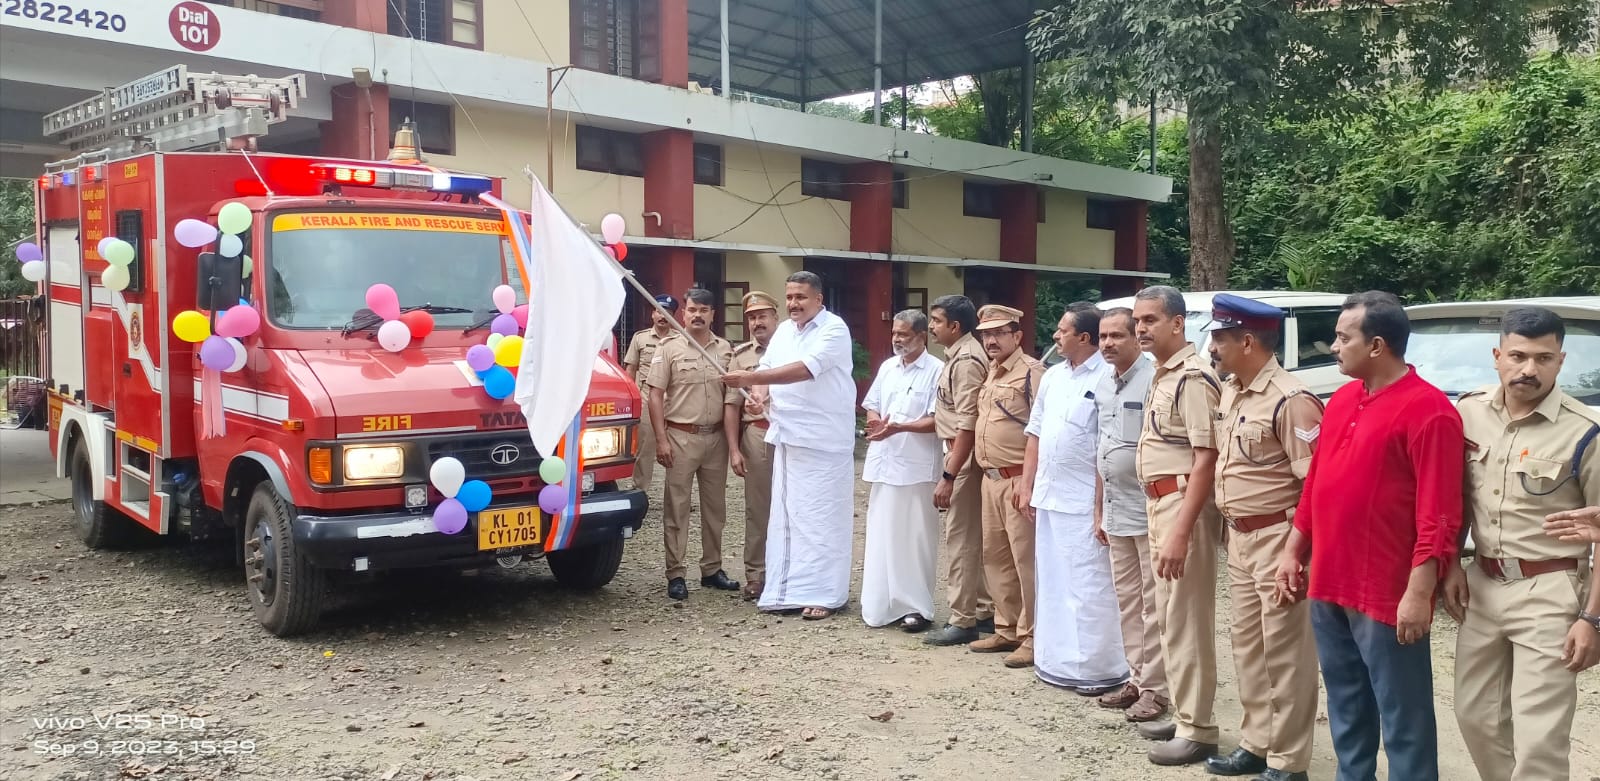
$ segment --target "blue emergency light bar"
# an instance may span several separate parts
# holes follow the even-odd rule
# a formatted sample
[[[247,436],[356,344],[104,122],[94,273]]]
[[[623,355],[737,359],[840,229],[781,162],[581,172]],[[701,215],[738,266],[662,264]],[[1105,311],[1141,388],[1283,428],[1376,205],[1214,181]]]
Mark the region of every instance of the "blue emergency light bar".
[[[334,164],[316,164],[311,167],[315,175],[326,182],[382,189],[399,189],[474,196],[490,192],[492,188],[492,179],[486,176],[416,169]]]

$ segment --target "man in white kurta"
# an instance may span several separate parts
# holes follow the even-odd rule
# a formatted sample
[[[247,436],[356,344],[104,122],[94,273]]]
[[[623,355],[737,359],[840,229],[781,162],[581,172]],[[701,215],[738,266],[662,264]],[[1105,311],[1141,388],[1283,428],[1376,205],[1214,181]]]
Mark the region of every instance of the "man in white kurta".
[[[932,497],[941,471],[941,445],[934,428],[935,390],[944,363],[927,353],[928,317],[914,308],[895,315],[892,333],[895,355],[881,365],[864,401],[868,446],[862,479],[871,485],[868,509],[861,601],[862,618],[869,627],[881,627],[898,621],[905,632],[921,632],[931,626],[941,523]]]
[[[1094,535],[1098,417],[1093,392],[1109,369],[1098,350],[1099,312],[1091,305],[1074,303],[1062,317],[1054,336],[1059,352],[1067,359],[1044,373],[1027,428],[1028,441],[1023,477],[1016,501],[1036,515],[1036,593],[1034,646],[1036,675],[1043,681],[1087,695],[1098,695],[1125,683],[1130,672],[1121,644],[1119,611],[1108,550]]]
[[[845,321],[823,307],[822,280],[814,273],[801,271],[789,276],[784,295],[789,319],[778,326],[756,371],[731,371],[723,377],[729,387],[751,389],[751,408],[765,411],[771,424],[765,441],[774,446],[771,507],[767,546],[767,580],[757,607],[770,613],[802,610],[804,619],[827,619],[848,601],[853,547],[855,408],[851,338]]]

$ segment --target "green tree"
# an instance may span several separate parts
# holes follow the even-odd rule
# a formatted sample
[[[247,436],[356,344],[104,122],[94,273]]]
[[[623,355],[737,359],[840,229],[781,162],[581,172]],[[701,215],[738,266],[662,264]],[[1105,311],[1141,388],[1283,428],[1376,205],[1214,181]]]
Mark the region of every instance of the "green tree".
[[[1256,0],[1214,0],[1200,8],[1184,0],[1069,0],[1037,14],[1027,40],[1038,58],[1064,62],[1055,75],[1071,94],[1107,102],[1156,100],[1184,105],[1188,112],[1190,285],[1199,290],[1225,287],[1237,247],[1225,198],[1224,151],[1266,117],[1297,119],[1345,116],[1380,89],[1404,81],[1432,90],[1474,79],[1504,77],[1524,64],[1536,33],[1550,30],[1561,48],[1574,49],[1592,34],[1592,0],[1504,0],[1494,3],[1428,1],[1395,4],[1382,0],[1304,0],[1292,3],[1263,3]]]
[[[34,191],[31,180],[0,179],[0,299],[34,293],[36,284],[21,277],[21,264],[16,261],[15,248],[20,242],[34,240]]]

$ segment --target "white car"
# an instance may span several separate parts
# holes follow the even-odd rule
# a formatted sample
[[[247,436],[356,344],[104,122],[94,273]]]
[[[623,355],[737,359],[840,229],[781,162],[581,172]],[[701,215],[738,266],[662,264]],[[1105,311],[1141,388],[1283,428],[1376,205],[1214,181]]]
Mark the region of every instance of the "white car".
[[[1519,299],[1490,302],[1461,302],[1415,305],[1406,309],[1413,330],[1407,348],[1407,361],[1415,366],[1420,376],[1456,399],[1460,394],[1499,382],[1491,351],[1499,344],[1502,318],[1506,311],[1522,306],[1542,306],[1563,317],[1566,326],[1565,363],[1557,381],[1564,390],[1586,405],[1600,409],[1600,296],[1580,296]]]

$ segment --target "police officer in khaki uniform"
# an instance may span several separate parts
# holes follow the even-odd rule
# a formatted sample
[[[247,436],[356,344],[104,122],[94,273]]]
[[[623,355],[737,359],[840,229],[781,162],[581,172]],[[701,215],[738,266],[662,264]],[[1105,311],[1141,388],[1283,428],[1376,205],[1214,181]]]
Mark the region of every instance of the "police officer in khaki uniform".
[[[1157,364],[1136,453],[1136,467],[1147,497],[1150,546],[1157,576],[1156,598],[1161,615],[1162,645],[1173,705],[1173,721],[1143,723],[1137,728],[1146,738],[1165,741],[1148,752],[1150,761],[1161,766],[1200,763],[1214,753],[1220,735],[1213,716],[1216,685],[1215,618],[1215,585],[1220,519],[1212,499],[1218,443],[1213,431],[1221,383],[1185,335],[1185,303],[1181,293],[1168,285],[1141,290],[1134,299],[1135,332],[1140,348],[1153,354]]]
[[[669,598],[680,600],[687,597],[683,560],[688,543],[691,484],[699,482],[702,555],[700,562],[701,586],[736,591],[740,585],[727,577],[722,564],[721,540],[725,522],[727,473],[729,458],[728,443],[724,433],[726,391],[720,381],[733,351],[730,343],[710,332],[718,299],[711,291],[695,288],[685,294],[684,318],[688,336],[666,341],[656,351],[648,378],[651,418],[662,435],[657,438],[656,459],[666,470],[663,535]],[[696,343],[713,357],[715,364],[696,348]]]
[[[979,309],[976,332],[990,360],[990,368],[979,394],[974,436],[976,461],[983,471],[982,494],[982,544],[985,578],[994,602],[995,635],[969,643],[970,651],[985,653],[1011,652],[1003,659],[1008,668],[1032,667],[1035,587],[1034,527],[1024,507],[1018,505],[1017,484],[1022,478],[1027,442],[1025,429],[1031,415],[1034,397],[1044,371],[1041,363],[1021,350],[1021,311],[1010,307],[990,304]]]
[[[978,396],[989,370],[989,358],[974,333],[978,320],[976,308],[967,296],[949,295],[932,302],[928,333],[944,347],[945,361],[936,388],[935,424],[937,437],[945,444],[941,480],[935,487],[934,506],[946,510],[944,537],[949,618],[942,630],[930,633],[923,642],[937,646],[966,645],[981,638],[981,632],[994,632],[994,607],[988,593],[983,566],[982,474],[974,455],[974,432],[978,415]]]
[[[1223,387],[1215,434],[1219,452],[1215,475],[1215,500],[1227,530],[1228,569],[1233,614],[1232,643],[1243,715],[1240,745],[1231,755],[1209,757],[1205,767],[1216,776],[1254,775],[1257,781],[1307,781],[1317,711],[1318,665],[1307,600],[1280,606],[1274,599],[1278,565],[1320,431],[1322,405],[1303,383],[1281,367],[1274,354],[1281,342],[1284,310],[1231,294],[1217,294],[1213,300],[1210,352],[1219,369],[1231,375]]]
[[[633,477],[635,487],[648,492],[652,484],[655,462],[653,456],[656,446],[655,431],[648,411],[649,397],[647,382],[655,353],[664,340],[679,337],[678,333],[660,312],[651,309],[653,328],[637,331],[631,338],[623,360],[624,369],[634,378],[639,389],[646,409],[642,411],[638,435],[640,458],[636,459]],[[662,308],[675,315],[679,307],[677,299],[663,293],[654,299]]]
[[[1541,528],[1547,514],[1600,502],[1600,415],[1562,391],[1556,382],[1563,362],[1564,324],[1559,316],[1545,308],[1529,307],[1505,312],[1499,346],[1493,353],[1501,384],[1466,394],[1457,402],[1466,440],[1464,521],[1470,526],[1476,562],[1449,570],[1444,585],[1445,607],[1461,624],[1456,648],[1455,711],[1464,741],[1483,781],[1566,781],[1570,776],[1571,729],[1577,697],[1576,674],[1600,662],[1600,575],[1588,572],[1592,544],[1557,540]]]
[[[729,388],[726,394],[725,422],[732,470],[745,480],[744,599],[750,601],[759,599],[764,586],[766,541],[771,498],[772,470],[771,446],[764,441],[770,424],[764,414],[747,410],[744,397],[738,390]],[[729,371],[756,371],[778,323],[776,299],[765,292],[753,291],[742,298],[746,330],[751,339],[734,349],[729,366]]]

